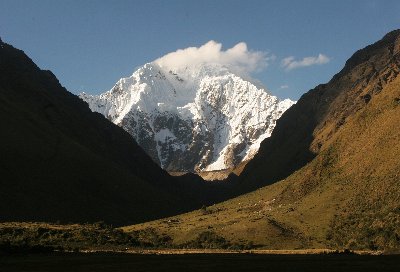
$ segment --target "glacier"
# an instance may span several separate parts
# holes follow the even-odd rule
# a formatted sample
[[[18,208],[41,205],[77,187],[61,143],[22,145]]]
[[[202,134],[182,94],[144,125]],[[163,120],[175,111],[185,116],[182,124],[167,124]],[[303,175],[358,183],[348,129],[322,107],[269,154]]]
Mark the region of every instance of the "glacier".
[[[141,147],[164,169],[171,172],[196,172],[232,169],[241,162],[251,159],[257,152],[262,141],[271,135],[277,120],[295,102],[288,99],[280,100],[268,92],[265,87],[250,78],[245,78],[232,71],[229,67],[216,63],[200,63],[190,66],[182,66],[175,69],[160,64],[155,61],[144,65],[138,69],[129,77],[120,79],[111,90],[99,95],[82,93],[78,96],[88,103],[91,110],[102,114],[111,121],[128,131]]]

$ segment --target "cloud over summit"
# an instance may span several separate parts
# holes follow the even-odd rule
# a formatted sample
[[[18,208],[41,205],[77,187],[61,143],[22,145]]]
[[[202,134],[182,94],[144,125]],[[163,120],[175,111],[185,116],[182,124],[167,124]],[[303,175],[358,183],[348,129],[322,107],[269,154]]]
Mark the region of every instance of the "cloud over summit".
[[[254,72],[259,71],[266,67],[269,61],[274,57],[268,56],[266,52],[248,50],[246,43],[241,42],[230,48],[224,51],[222,48],[222,44],[214,41],[210,41],[199,47],[191,47],[184,49],[180,49],[174,52],[168,54],[154,61],[161,66],[170,68],[171,69],[176,69],[194,66],[201,64],[213,64],[215,63],[223,65],[235,71],[244,75],[248,75]]]

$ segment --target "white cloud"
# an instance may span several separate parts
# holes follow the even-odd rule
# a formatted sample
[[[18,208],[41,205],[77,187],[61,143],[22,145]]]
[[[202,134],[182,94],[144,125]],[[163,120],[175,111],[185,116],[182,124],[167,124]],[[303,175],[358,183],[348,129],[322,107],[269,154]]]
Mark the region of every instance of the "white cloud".
[[[295,57],[291,56],[283,59],[281,63],[281,66],[287,71],[289,71],[293,69],[304,67],[315,65],[320,65],[328,63],[330,60],[330,58],[323,54],[320,54],[317,56],[306,57],[301,60],[295,60]]]
[[[231,48],[224,51],[222,48],[222,44],[214,41],[210,41],[199,47],[191,47],[184,49],[180,49],[174,52],[168,54],[154,61],[161,66],[170,68],[171,69],[176,69],[193,66],[205,63],[217,63],[226,66],[234,71],[243,75],[249,75],[253,72],[261,71],[263,69],[268,65],[268,62],[273,60],[275,56],[270,56],[265,52],[248,50],[246,43],[240,42]]]
[[[280,89],[287,89],[290,87],[287,85],[282,85],[281,84]]]

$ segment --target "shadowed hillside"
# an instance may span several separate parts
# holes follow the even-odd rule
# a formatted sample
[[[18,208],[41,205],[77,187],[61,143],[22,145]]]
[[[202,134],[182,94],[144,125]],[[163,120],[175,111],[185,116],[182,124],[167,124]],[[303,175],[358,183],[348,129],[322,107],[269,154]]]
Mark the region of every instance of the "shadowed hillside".
[[[0,40],[0,121],[2,125],[0,136],[0,220],[37,221],[90,222],[101,220],[116,224],[140,222],[188,210],[196,205],[196,201],[181,197],[183,189],[180,184],[185,184],[171,179],[169,175],[158,167],[132,139],[130,135],[98,114],[91,112],[86,103],[62,87],[54,75],[49,71],[40,70],[25,54]],[[202,186],[195,182],[190,186]]]

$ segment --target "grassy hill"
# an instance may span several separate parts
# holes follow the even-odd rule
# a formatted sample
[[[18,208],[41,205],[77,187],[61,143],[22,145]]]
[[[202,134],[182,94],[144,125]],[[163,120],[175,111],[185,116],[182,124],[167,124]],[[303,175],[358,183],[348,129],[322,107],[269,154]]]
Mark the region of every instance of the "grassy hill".
[[[298,103],[288,110],[278,122],[271,138],[263,142],[259,153],[246,167],[239,178],[241,189],[250,190],[267,184],[273,184],[220,204],[171,218],[125,227],[125,231],[154,229],[171,237],[176,244],[195,242],[202,247],[218,247],[218,241],[226,241],[244,246],[277,249],[312,248],[334,248],[394,250],[400,248],[400,53],[400,30],[389,33],[376,43],[356,52],[346,63],[345,67],[326,84],[320,85],[302,96]]]

